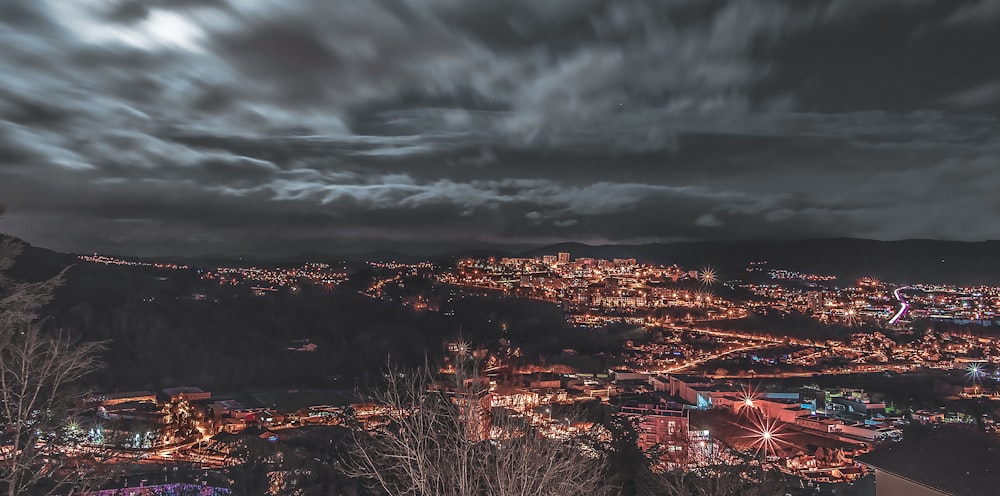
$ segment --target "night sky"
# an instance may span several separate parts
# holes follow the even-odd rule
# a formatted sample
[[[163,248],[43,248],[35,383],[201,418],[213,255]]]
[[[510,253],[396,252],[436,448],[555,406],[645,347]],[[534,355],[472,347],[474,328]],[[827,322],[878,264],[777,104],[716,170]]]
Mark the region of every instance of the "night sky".
[[[826,237],[1000,239],[1000,1],[683,1],[279,0],[0,0],[0,201],[7,206],[0,230],[56,250],[141,255],[334,253],[388,248],[421,253],[476,246],[527,246],[567,240],[593,243]]]

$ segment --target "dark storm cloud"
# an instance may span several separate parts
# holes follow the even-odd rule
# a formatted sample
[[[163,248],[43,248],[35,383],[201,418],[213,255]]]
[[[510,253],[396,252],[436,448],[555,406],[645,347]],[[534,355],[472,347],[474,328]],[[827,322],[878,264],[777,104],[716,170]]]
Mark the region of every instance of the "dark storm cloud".
[[[146,19],[154,9],[169,9],[173,10],[203,7],[216,7],[221,8],[228,7],[228,3],[224,0],[121,0],[114,3],[104,11],[104,16],[107,20],[126,23],[133,23]]]
[[[845,22],[832,22],[793,34],[783,43],[761,49],[760,58],[775,65],[761,88],[773,91],[786,87],[794,88],[801,103],[821,111],[838,112],[877,109],[904,112],[917,108],[938,107],[934,102],[942,96],[974,91],[982,85],[1000,80],[1000,65],[995,62],[1000,55],[1000,2],[990,0],[977,3],[913,2],[908,10],[877,2],[868,15],[853,18]]]
[[[602,2],[583,0],[497,2],[383,0],[370,2],[212,0],[83,2],[44,1],[0,4],[0,200],[9,207],[1,229],[57,249],[127,253],[291,252],[367,249],[392,244],[430,249],[479,244],[529,244],[568,240],[600,242],[836,236],[977,239],[1000,237],[993,215],[1000,207],[992,192],[1000,185],[1000,63],[999,2],[721,1]]]

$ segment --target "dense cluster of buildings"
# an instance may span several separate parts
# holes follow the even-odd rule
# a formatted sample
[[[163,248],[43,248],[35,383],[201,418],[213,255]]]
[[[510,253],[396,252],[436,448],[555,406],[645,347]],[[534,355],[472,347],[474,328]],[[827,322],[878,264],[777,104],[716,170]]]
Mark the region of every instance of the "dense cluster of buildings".
[[[881,322],[888,322],[900,307],[888,286],[879,281],[871,279],[862,279],[855,287],[841,288],[824,286],[814,282],[806,284],[787,284],[788,278],[769,283],[756,284],[752,283],[739,286],[762,298],[751,305],[786,312],[796,312],[813,317],[825,323],[836,323],[849,326],[859,325],[864,319]],[[797,280],[812,281],[812,275],[804,274]]]
[[[964,325],[973,324],[987,327],[1000,324],[1000,287],[985,286],[967,287],[923,284],[895,287],[873,278],[862,278],[856,285],[844,288],[825,283],[825,278],[801,273],[798,278],[786,277],[774,277],[774,282],[762,284],[744,284],[740,286],[765,299],[755,304],[782,311],[793,311],[812,316],[823,322],[857,325],[865,320],[896,324],[901,326],[919,319],[926,319],[936,322]],[[811,282],[807,284],[787,284],[792,279]]]
[[[613,370],[605,377],[595,377],[594,382],[603,382],[613,393],[605,400],[616,406],[619,414],[634,419],[638,432],[637,442],[642,449],[658,457],[660,463],[675,467],[703,463],[707,447],[724,456],[740,457],[740,452],[758,455],[778,469],[817,481],[849,481],[863,475],[864,471],[854,460],[854,456],[866,452],[879,443],[900,439],[903,416],[860,390],[807,388],[789,390],[755,391],[742,384],[686,375],[654,375],[625,370]],[[762,450],[753,443],[763,436],[775,439],[771,445]],[[567,390],[565,401],[581,400],[587,397]],[[765,435],[759,427],[766,424],[769,430]],[[503,397],[504,393],[495,393],[495,398]],[[569,384],[566,376],[561,384]]]
[[[438,275],[439,282],[459,286],[489,289],[560,304],[573,324],[596,326],[614,322],[654,325],[670,321],[669,317],[657,315],[657,309],[678,308],[687,310],[681,318],[696,320],[737,318],[745,315],[745,310],[713,294],[705,288],[714,281],[714,273],[708,269],[700,271],[638,263],[634,258],[608,260],[589,258],[571,258],[569,253],[530,258],[473,259],[460,261],[455,269]],[[686,286],[677,286],[678,282],[692,282]]]
[[[652,317],[652,310],[670,308],[691,310],[685,317],[692,321],[739,318],[754,310],[767,309],[805,314],[827,323],[855,326],[864,322],[889,323],[903,325],[916,319],[929,319],[937,322],[990,326],[1000,323],[1000,288],[988,286],[966,287],[920,284],[898,288],[873,278],[862,278],[853,286],[839,287],[835,276],[806,273],[791,270],[767,268],[765,261],[751,264],[746,271],[766,273],[771,282],[746,284],[736,281],[726,284],[747,290],[759,298],[753,301],[738,303],[713,295],[706,286],[677,284],[687,282],[712,284],[716,275],[709,269],[697,270],[642,264],[635,259],[615,259],[571,258],[569,252],[530,258],[471,259],[460,261],[454,269],[437,275],[440,282],[458,286],[482,288],[549,301],[562,305],[573,324],[600,325],[616,320],[624,320],[639,324],[657,325],[670,321]]]
[[[960,332],[927,330],[918,338],[908,340],[894,339],[878,331],[854,333],[842,340],[817,340],[774,337],[729,331],[689,327],[671,327],[651,331],[651,339],[644,342],[626,342],[621,357],[626,365],[646,372],[679,372],[685,370],[700,370],[705,374],[718,377],[737,377],[758,376],[781,377],[886,372],[902,373],[928,369],[952,370],[979,367],[982,375],[995,374],[994,370],[1000,362],[1000,341],[990,336],[979,336]],[[981,392],[987,396],[997,393],[992,388]]]
[[[940,285],[919,284],[908,286],[901,292],[907,300],[909,319],[925,318],[941,322],[959,324],[976,324],[988,327],[1000,324],[1000,287],[985,286],[967,287]]]
[[[940,285],[914,285],[896,289],[874,278],[862,278],[854,286],[840,288],[835,277],[770,268],[763,262],[751,264],[747,271],[767,273],[770,283],[728,282],[727,286],[747,290],[756,297],[744,302],[729,301],[706,290],[716,277],[709,268],[699,271],[637,263],[636,259],[613,259],[571,258],[569,252],[530,258],[471,259],[459,262],[455,269],[438,274],[438,282],[463,287],[489,289],[561,304],[571,324],[599,327],[615,321],[661,329],[653,341],[625,347],[627,364],[648,371],[681,371],[752,349],[791,346],[774,357],[760,360],[785,367],[789,374],[874,372],[883,371],[905,372],[923,368],[964,368],[969,361],[1000,362],[1000,340],[989,336],[974,336],[960,329],[923,332],[919,339],[911,339],[910,322],[921,318],[944,323],[992,325],[1000,309],[1000,288],[984,287],[965,288]],[[786,338],[779,331],[766,335],[693,327],[712,324],[712,320],[735,319],[759,311],[796,312],[825,323],[857,328],[868,322],[891,328],[893,337],[881,332],[857,332],[846,339],[823,341]],[[712,339],[687,340],[684,333],[699,333]]]
[[[650,327],[649,339],[626,343],[618,357],[625,367],[602,374],[582,374],[566,368],[513,365],[514,347],[499,351],[471,349],[465,343],[448,343],[448,352],[481,360],[489,372],[469,383],[455,380],[455,366],[446,362],[438,388],[460,407],[470,438],[483,441],[498,435],[492,419],[499,409],[527,417],[545,435],[563,438],[588,427],[555,413],[558,405],[594,400],[614,406],[618,414],[636,421],[639,446],[668,466],[681,467],[703,462],[707,452],[720,450],[733,457],[748,454],[777,469],[814,481],[850,481],[865,473],[857,457],[879,445],[898,441],[907,422],[936,423],[984,421],[946,410],[897,411],[877,394],[858,389],[807,387],[759,390],[732,379],[868,372],[903,372],[929,368],[967,370],[967,384],[948,394],[968,398],[999,399],[1000,340],[957,327],[972,324],[988,327],[1000,322],[1000,288],[921,285],[894,287],[867,277],[851,287],[839,288],[835,277],[769,268],[763,263],[752,264],[748,271],[765,273],[769,280],[762,283],[726,283],[754,295],[746,301],[734,302],[707,291],[716,278],[712,271],[643,264],[634,259],[571,258],[569,252],[537,257],[466,260],[443,272],[431,264],[372,263],[377,274],[366,293],[375,298],[411,277],[435,277],[440,284],[532,298],[559,304],[573,324],[598,326],[616,321]],[[197,388],[185,387],[160,391],[110,394],[92,398],[93,418],[78,424],[90,442],[152,452],[164,459],[186,459],[209,465],[223,463],[233,441],[248,435],[275,442],[312,425],[337,425],[350,417],[365,429],[380,429],[394,413],[384,405],[361,402],[284,409],[233,398],[217,398]],[[293,268],[220,268],[202,273],[203,279],[229,284],[252,284],[255,291],[275,291],[300,285],[335,286],[348,277],[326,264],[308,264]],[[762,311],[797,313],[823,323],[851,327],[876,322],[884,329],[841,334],[839,339],[792,338],[776,332],[725,330],[720,322]],[[422,294],[401,301],[420,310],[435,307]],[[935,326],[915,332],[911,325],[918,319],[955,326]],[[299,340],[288,348],[300,351],[316,350],[308,340]],[[96,263],[131,264],[111,258],[94,256],[84,259]],[[770,375],[753,373],[757,364],[772,371]],[[144,264],[160,268],[185,268],[158,264]]]
[[[657,373],[620,368],[601,374],[582,374],[558,368],[515,367],[507,360],[490,360],[501,352],[474,348],[463,342],[446,343],[448,353],[484,364],[483,375],[460,381],[454,362],[448,361],[433,389],[443,392],[460,407],[469,438],[483,440],[506,435],[492,420],[502,410],[528,419],[542,434],[563,439],[596,426],[558,414],[561,405],[593,400],[613,406],[618,415],[633,419],[638,431],[637,444],[667,467],[682,467],[708,463],[705,457],[730,457],[735,464],[748,459],[808,480],[826,482],[848,482],[866,474],[857,457],[881,444],[898,441],[907,422],[941,423],[970,421],[945,411],[899,412],[877,394],[858,389],[809,386],[783,389],[752,387],[746,382],[675,373]],[[79,429],[89,433],[89,442],[148,452],[153,460],[195,462],[208,467],[225,465],[233,445],[248,436],[269,441],[295,438],[315,425],[342,425],[348,418],[363,429],[378,430],[394,415],[403,414],[378,403],[361,403],[283,408],[235,398],[218,398],[198,387],[173,387],[158,392],[142,391],[92,396],[93,420],[79,422]]]

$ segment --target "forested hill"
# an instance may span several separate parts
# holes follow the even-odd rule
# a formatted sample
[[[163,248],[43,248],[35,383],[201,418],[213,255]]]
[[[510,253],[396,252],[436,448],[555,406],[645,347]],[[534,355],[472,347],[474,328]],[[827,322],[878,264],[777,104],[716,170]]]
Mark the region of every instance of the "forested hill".
[[[28,244],[21,240],[5,234],[0,233],[0,241],[13,241],[21,246],[21,252],[16,262],[7,275],[15,280],[36,281],[47,279],[56,275],[64,269],[78,262],[77,256],[60,253]]]
[[[354,388],[356,381],[362,386],[391,359],[407,365],[422,362],[427,354],[440,353],[442,341],[454,331],[442,315],[430,313],[417,315],[397,304],[374,300],[347,288],[331,292],[305,287],[293,295],[286,292],[256,298],[247,287],[220,286],[217,282],[201,280],[196,270],[164,270],[147,267],[113,266],[80,261],[76,257],[26,245],[10,275],[19,280],[43,280],[69,267],[52,303],[43,311],[46,325],[67,331],[81,338],[108,342],[103,368],[90,378],[104,390],[153,389],[184,384],[224,390],[277,387],[315,387]],[[320,346],[314,353],[287,351],[293,340],[305,338]]]
[[[388,360],[400,366],[419,366],[427,360],[434,362],[443,352],[443,343],[460,335],[477,344],[497,343],[500,336],[518,344],[527,356],[552,358],[567,348],[594,353],[613,349],[630,336],[617,331],[596,330],[583,334],[566,323],[558,306],[536,301],[455,297],[447,312],[417,312],[394,301],[381,301],[358,293],[370,284],[370,271],[358,271],[348,282],[331,290],[303,285],[300,289],[255,296],[247,285],[231,286],[200,278],[196,269],[174,270],[86,263],[73,257],[27,246],[16,269],[20,279],[44,279],[71,265],[53,303],[44,311],[47,324],[73,333],[84,339],[108,342],[103,369],[92,377],[96,387],[106,390],[156,389],[169,386],[194,385],[218,391],[277,388],[363,388],[377,379]],[[308,339],[319,346],[315,352],[296,352],[287,349],[295,339]],[[604,362],[592,364],[601,370]]]

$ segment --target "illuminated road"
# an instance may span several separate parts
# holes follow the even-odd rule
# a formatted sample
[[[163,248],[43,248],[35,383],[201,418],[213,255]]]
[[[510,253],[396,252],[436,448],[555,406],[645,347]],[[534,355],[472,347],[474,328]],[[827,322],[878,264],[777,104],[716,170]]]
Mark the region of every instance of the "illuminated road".
[[[734,332],[711,329],[701,329],[693,328],[671,327],[670,329],[677,332],[691,332],[720,337],[724,337],[740,339],[748,341],[755,341],[776,344],[787,344],[796,346],[817,348],[843,352],[856,352],[856,350],[846,346],[830,346],[826,343],[817,341],[804,340],[793,338],[781,338],[769,336]]]
[[[701,365],[707,362],[733,354],[763,349],[786,344],[794,346],[809,347],[840,352],[855,352],[851,348],[843,346],[830,346],[824,343],[788,338],[783,338],[711,329],[706,329],[675,327],[669,328],[676,332],[689,332],[717,337],[743,340],[751,343],[737,348],[716,353],[698,358],[690,362],[660,369],[647,369],[646,373],[675,373]],[[792,373],[788,376],[806,376],[815,375],[814,371],[800,374]]]
[[[731,354],[741,353],[754,350],[758,350],[777,345],[780,343],[767,343],[769,344],[747,346],[725,351],[702,357],[696,360],[668,368],[650,371],[653,373],[674,373],[682,371],[686,369],[698,366],[710,361],[724,357]]]
[[[824,343],[820,342],[806,341],[793,338],[781,338],[763,335],[742,333],[712,329],[707,329],[676,327],[669,328],[676,332],[688,332],[720,337],[740,339],[748,341],[754,341],[778,344],[788,344],[798,346],[822,348],[830,348]]]
[[[118,460],[127,461],[142,464],[152,464],[156,465],[189,463],[216,468],[224,466],[226,461],[225,456],[215,453],[201,451],[202,444],[208,442],[212,436],[199,422],[196,426],[198,434],[175,444],[147,449],[139,449],[119,448],[100,446],[89,446],[85,448],[102,455],[111,461]]]
[[[894,325],[905,313],[908,308],[908,304],[903,298],[900,292],[905,289],[909,289],[909,285],[904,287],[901,287],[894,290],[893,293],[895,297],[899,302],[901,306],[897,313],[889,320],[889,325]]]

